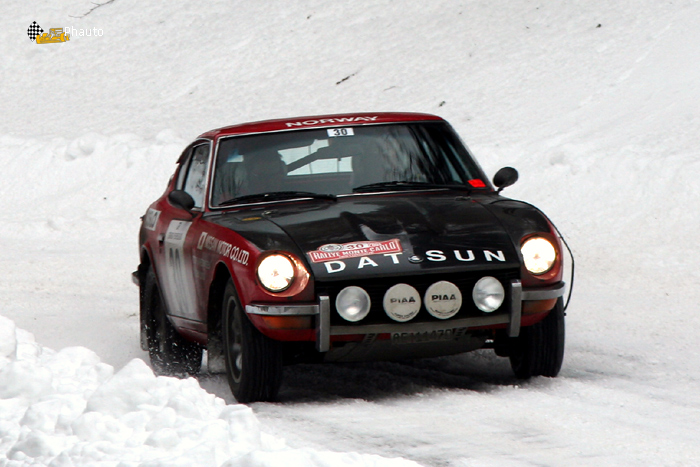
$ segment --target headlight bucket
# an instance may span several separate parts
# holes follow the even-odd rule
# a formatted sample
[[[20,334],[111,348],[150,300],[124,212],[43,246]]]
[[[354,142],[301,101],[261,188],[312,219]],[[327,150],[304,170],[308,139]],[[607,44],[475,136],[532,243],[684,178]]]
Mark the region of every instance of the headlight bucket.
[[[526,270],[530,273],[537,276],[547,273],[554,267],[558,256],[556,247],[547,239],[541,236],[533,236],[526,239],[521,246],[521,252]]]

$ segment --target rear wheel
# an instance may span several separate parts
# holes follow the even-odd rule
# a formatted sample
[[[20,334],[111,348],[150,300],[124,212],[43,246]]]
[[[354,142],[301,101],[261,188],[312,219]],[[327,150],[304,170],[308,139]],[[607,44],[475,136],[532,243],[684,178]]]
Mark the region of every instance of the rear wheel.
[[[239,403],[274,400],[279,390],[282,379],[282,359],[281,344],[263,335],[253,326],[242,308],[233,284],[230,280],[226,287],[222,304],[224,353],[227,376],[232,393]]]
[[[176,331],[166,316],[165,308],[154,272],[150,267],[145,278],[144,306],[145,304],[146,336],[147,344],[150,360],[155,373],[160,375],[185,376],[195,374],[200,370],[203,351],[201,346],[186,340]]]
[[[543,320],[534,325],[522,328],[519,337],[509,339],[509,347],[508,351],[512,369],[518,378],[525,379],[535,376],[542,376],[553,377],[557,376],[561,368],[563,360],[565,339],[565,326],[563,302],[560,297],[555,307]]]

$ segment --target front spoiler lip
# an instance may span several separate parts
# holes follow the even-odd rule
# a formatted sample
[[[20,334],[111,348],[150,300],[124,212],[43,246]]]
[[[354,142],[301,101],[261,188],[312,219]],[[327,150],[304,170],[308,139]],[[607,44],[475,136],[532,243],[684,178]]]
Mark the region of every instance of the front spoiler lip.
[[[511,282],[511,309],[509,314],[448,320],[441,322],[383,324],[360,326],[330,326],[330,301],[328,296],[320,296],[318,303],[296,304],[252,304],[245,307],[247,313],[251,314],[271,316],[309,316],[318,315],[316,322],[316,347],[319,352],[327,352],[330,348],[330,337],[338,335],[420,332],[427,332],[448,328],[469,328],[502,324],[508,324],[508,336],[513,337],[518,337],[520,330],[522,302],[532,300],[546,300],[558,298],[565,294],[565,282],[560,282],[549,286],[523,289],[520,280],[514,278]]]

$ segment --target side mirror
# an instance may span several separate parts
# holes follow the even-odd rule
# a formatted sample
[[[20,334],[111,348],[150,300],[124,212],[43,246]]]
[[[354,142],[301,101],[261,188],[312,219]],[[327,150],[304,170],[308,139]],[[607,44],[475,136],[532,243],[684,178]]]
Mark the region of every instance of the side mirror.
[[[174,190],[168,194],[168,199],[171,204],[176,207],[187,211],[191,211],[195,205],[195,201],[192,196],[188,193],[182,190]]]
[[[493,181],[494,185],[498,188],[497,192],[499,193],[505,188],[514,184],[518,179],[518,174],[517,170],[511,167],[503,167],[497,171],[497,172],[494,176]]]

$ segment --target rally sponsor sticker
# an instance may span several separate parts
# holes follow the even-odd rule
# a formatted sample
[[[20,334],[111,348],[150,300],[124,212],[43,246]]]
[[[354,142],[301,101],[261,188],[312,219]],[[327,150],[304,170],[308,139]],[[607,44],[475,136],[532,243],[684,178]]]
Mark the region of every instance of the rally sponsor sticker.
[[[146,214],[143,219],[143,225],[145,229],[153,231],[155,230],[161,211],[149,208]]]
[[[392,239],[384,241],[363,241],[340,244],[327,244],[320,246],[317,250],[306,252],[313,263],[342,260],[348,258],[363,257],[380,254],[400,253],[403,251],[399,239]]]
[[[367,122],[373,122],[377,120],[380,116],[359,116],[357,117],[343,117],[335,118],[315,119],[302,121],[292,122],[287,122],[286,125],[287,128],[293,127],[310,126],[321,124],[340,123]]]
[[[383,304],[386,314],[395,321],[401,322],[405,322],[414,318],[420,310],[421,304],[421,299],[417,290],[408,284],[400,283],[393,286],[386,291],[383,300]]]
[[[198,241],[197,249],[211,251],[228,258],[247,267],[250,255],[248,251],[217,238],[206,232],[202,232]]]
[[[349,127],[343,127],[341,128],[336,128],[328,129],[327,131],[328,137],[337,137],[350,136],[354,136],[354,132],[353,128]]]

